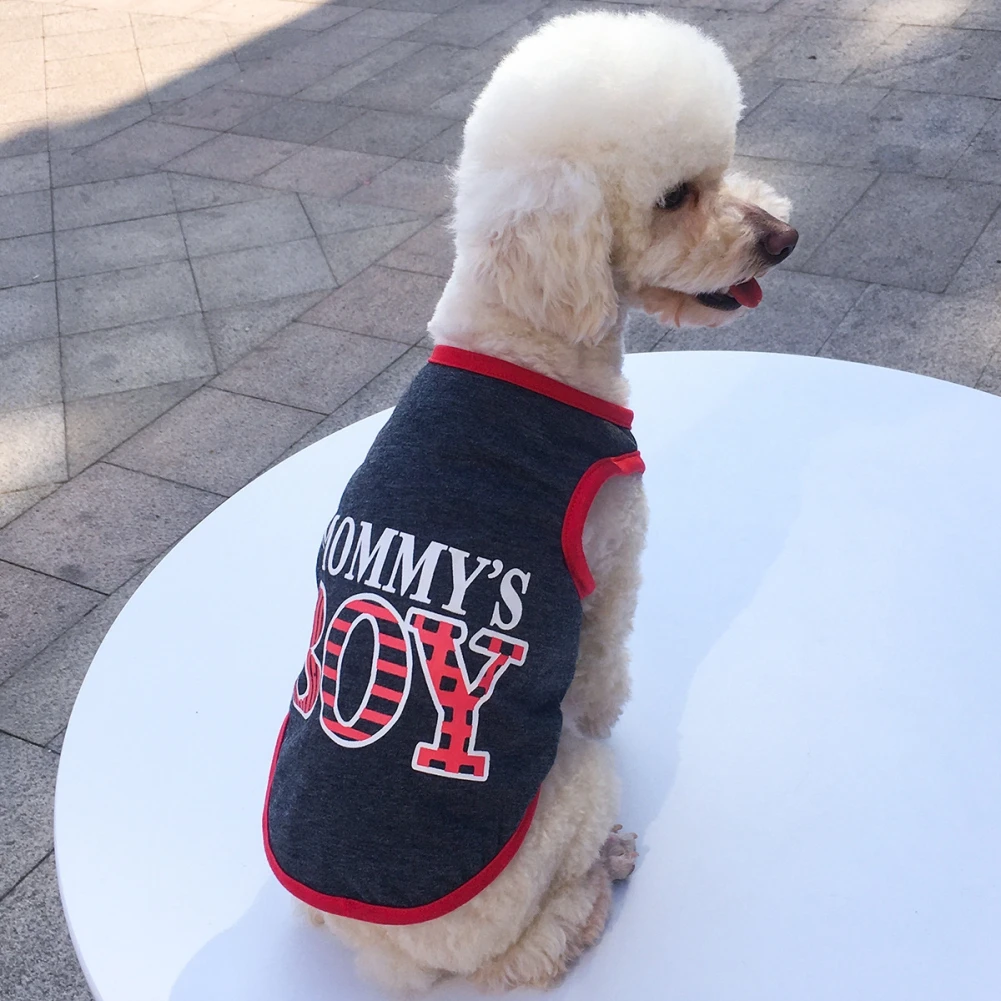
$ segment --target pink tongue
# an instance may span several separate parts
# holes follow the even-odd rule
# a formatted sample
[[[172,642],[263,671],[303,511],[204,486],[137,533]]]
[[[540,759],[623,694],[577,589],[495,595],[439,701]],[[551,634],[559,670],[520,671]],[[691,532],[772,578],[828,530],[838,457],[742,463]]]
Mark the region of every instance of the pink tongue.
[[[762,291],[757,281],[752,278],[742,283],[731,286],[728,290],[728,294],[735,299],[742,305],[749,308],[755,308],[762,300]]]

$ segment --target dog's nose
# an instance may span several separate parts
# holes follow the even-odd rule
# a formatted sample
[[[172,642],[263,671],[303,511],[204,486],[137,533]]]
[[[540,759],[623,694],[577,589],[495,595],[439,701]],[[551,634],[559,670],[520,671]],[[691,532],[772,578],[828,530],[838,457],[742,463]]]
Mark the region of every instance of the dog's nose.
[[[780,223],[770,230],[759,240],[759,248],[763,257],[768,265],[776,265],[788,257],[796,246],[798,239],[798,231],[794,228],[785,224]]]

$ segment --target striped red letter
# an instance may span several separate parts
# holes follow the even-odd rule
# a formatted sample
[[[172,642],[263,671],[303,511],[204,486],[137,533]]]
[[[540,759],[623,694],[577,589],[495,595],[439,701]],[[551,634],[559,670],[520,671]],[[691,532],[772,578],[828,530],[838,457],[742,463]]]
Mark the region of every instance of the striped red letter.
[[[395,609],[382,596],[366,593],[353,596],[342,603],[332,617],[324,639],[321,688],[322,694],[321,726],[329,737],[341,746],[358,747],[370,744],[386,734],[399,718],[409,692],[411,677],[411,656],[403,623]],[[343,717],[338,706],[339,677],[343,653],[356,629],[366,626],[372,630],[374,643],[371,672],[365,695],[357,711],[349,718]]]
[[[414,752],[411,768],[432,774],[473,781],[486,781],[489,775],[490,752],[474,750],[480,709],[490,697],[499,678],[510,664],[521,665],[524,661],[529,647],[523,641],[481,628],[469,643],[470,649],[487,656],[487,660],[473,681],[469,681],[461,647],[468,632],[463,621],[412,608],[408,612],[407,625],[417,640],[417,649],[428,687],[437,708],[438,718],[434,743],[418,742]]]

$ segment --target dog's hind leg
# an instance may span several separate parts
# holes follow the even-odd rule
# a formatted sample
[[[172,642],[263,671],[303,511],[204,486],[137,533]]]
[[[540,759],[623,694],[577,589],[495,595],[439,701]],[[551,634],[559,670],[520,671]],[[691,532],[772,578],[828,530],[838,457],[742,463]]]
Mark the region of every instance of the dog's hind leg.
[[[559,983],[579,957],[599,940],[604,930],[610,910],[612,881],[626,879],[632,871],[636,856],[634,835],[620,835],[616,824],[602,849],[600,859],[592,865],[584,875],[570,882],[554,884],[544,900],[540,911],[518,941],[505,952],[482,967],[469,979],[482,989],[497,991],[523,986],[546,989]]]

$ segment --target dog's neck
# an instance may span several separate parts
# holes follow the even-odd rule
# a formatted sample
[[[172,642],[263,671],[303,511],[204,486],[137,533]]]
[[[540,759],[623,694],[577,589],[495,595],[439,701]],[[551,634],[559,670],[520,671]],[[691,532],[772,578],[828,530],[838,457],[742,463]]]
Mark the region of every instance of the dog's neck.
[[[503,307],[471,291],[468,283],[459,284],[454,273],[447,285],[428,328],[436,344],[448,345],[497,357],[548,376],[582,391],[620,405],[628,403],[628,384],[622,373],[624,324],[627,308],[622,306],[615,324],[598,344],[572,344],[565,337],[532,328]]]

